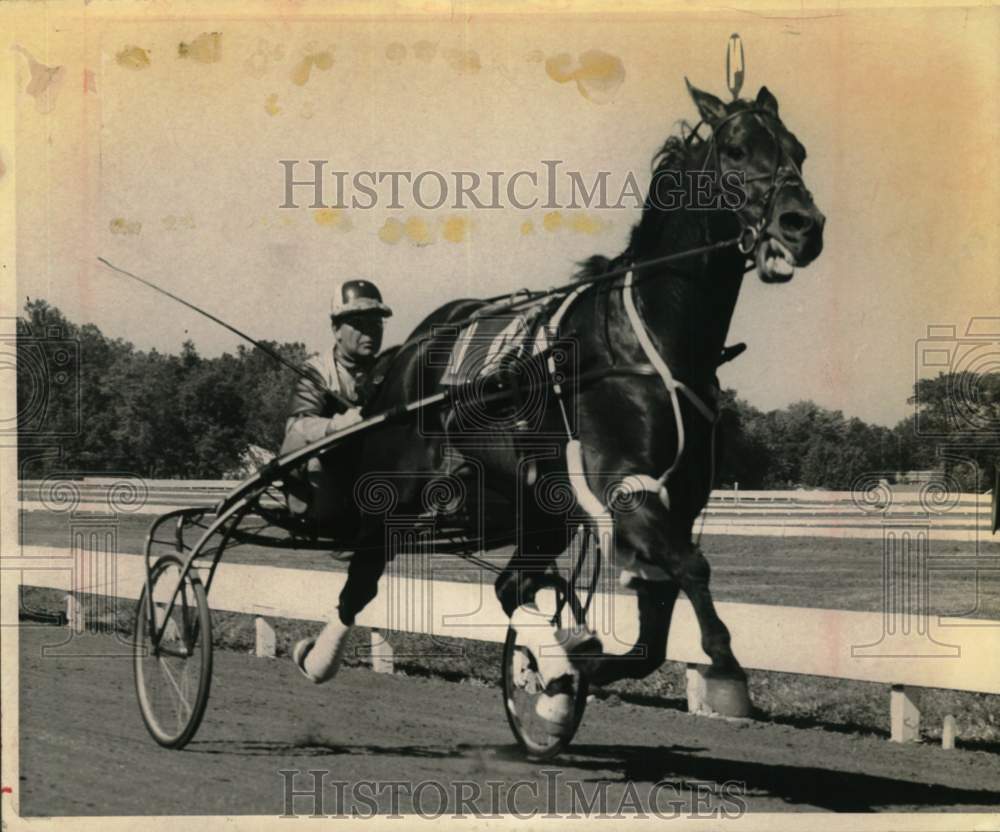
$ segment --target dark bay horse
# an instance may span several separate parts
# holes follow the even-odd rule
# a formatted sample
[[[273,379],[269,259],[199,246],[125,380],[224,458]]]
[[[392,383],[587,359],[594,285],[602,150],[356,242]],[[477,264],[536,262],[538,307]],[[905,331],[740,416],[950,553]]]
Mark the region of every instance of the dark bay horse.
[[[802,179],[805,149],[780,120],[776,98],[764,87],[755,99],[726,102],[688,85],[702,121],[669,138],[654,159],[653,181],[626,250],[613,259],[592,256],[579,275],[581,291],[563,313],[558,335],[573,344],[576,381],[570,379],[561,397],[581,459],[567,458],[569,434],[559,405],[550,395],[535,433],[521,429],[455,429],[455,407],[443,409],[433,417],[453,431],[428,431],[427,413],[373,432],[361,438],[360,470],[395,478],[393,505],[420,505],[421,474],[452,472],[471,462],[487,473],[492,489],[517,496],[517,546],[510,564],[497,581],[496,592],[508,615],[530,597],[536,576],[566,547],[568,513],[580,510],[581,488],[575,485],[576,506],[544,496],[541,485],[583,468],[584,496],[594,497],[614,524],[615,560],[627,569],[640,602],[640,640],[632,654],[588,665],[593,682],[647,675],[663,662],[671,612],[681,589],[694,607],[713,675],[739,682],[746,678],[731,649],[729,632],[718,616],[709,590],[710,564],[692,540],[693,523],[707,502],[717,461],[714,444],[719,389],[716,374],[745,272],[754,267],[763,282],[782,283],[821,254],[824,221]],[[432,313],[385,365],[385,379],[368,411],[379,412],[439,390],[445,366],[432,356],[448,353],[457,335],[453,324],[484,308],[484,300],[456,300]],[[386,557],[368,553],[353,560],[340,602],[340,619],[347,624],[374,597]],[[619,511],[608,496],[629,477],[640,483],[641,501]],[[382,515],[359,494],[373,541],[381,538]],[[703,253],[663,263],[663,257],[698,249]],[[678,194],[677,188],[698,182],[698,193]]]

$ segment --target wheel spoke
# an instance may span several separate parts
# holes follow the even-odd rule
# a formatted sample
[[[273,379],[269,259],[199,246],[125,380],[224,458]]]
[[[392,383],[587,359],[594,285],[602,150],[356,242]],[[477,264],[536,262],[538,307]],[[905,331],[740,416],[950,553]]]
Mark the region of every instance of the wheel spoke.
[[[186,709],[187,714],[192,713],[192,707],[184,692],[178,684],[169,668],[165,660],[161,660],[160,667],[167,679],[170,683],[177,695],[177,699]]]

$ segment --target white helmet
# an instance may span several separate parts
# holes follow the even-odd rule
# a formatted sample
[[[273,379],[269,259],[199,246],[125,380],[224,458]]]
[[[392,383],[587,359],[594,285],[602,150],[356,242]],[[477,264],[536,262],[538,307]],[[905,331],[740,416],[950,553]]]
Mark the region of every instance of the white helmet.
[[[382,302],[382,297],[377,287],[369,281],[361,279],[355,279],[342,282],[337,285],[331,304],[331,318],[335,319],[347,314],[358,312],[375,311],[385,317],[392,316],[392,309]]]

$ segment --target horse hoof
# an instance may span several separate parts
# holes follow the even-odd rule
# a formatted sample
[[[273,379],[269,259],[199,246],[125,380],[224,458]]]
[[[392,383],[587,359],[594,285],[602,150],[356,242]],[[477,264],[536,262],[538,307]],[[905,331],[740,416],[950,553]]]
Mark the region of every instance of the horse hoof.
[[[573,726],[573,697],[566,693],[558,693],[553,695],[542,694],[537,701],[535,708],[536,714],[543,723],[547,732],[552,736],[565,737],[572,734]]]
[[[750,716],[752,709],[746,679],[735,677],[725,677],[706,675],[705,680],[705,702],[711,710],[723,716],[728,717],[744,718]]]
[[[302,673],[315,684],[321,684],[330,681],[337,674],[346,652],[352,627],[341,622],[335,615],[316,638],[303,639],[295,645],[292,655],[293,661]]]

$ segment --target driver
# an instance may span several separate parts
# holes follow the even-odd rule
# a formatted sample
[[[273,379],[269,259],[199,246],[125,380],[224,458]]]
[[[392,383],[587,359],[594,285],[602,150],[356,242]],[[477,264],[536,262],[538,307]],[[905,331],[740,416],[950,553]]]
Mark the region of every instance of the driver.
[[[350,280],[337,286],[331,307],[331,322],[334,339],[333,347],[309,360],[307,368],[316,381],[301,380],[294,393],[281,454],[293,451],[362,420],[361,411],[369,395],[369,378],[382,343],[384,320],[392,314],[375,285],[367,280]],[[350,491],[334,476],[338,467],[338,448],[323,454],[322,461],[314,456],[306,463],[305,483],[291,481],[288,485],[288,505],[293,514],[304,515],[315,525],[337,525],[349,512]],[[307,678],[316,683],[327,681],[335,675],[346,648],[353,621],[341,619],[339,608],[316,637],[303,639],[295,645],[292,655],[294,663]]]
[[[362,420],[361,409],[366,403],[370,388],[367,382],[382,344],[384,320],[392,314],[375,284],[358,278],[338,284],[332,301],[330,319],[335,344],[331,348],[310,358],[305,368],[315,380],[300,379],[293,395],[281,451],[282,456]],[[341,513],[344,488],[338,488],[331,469],[336,468],[337,451],[324,455],[323,461],[314,456],[306,464],[305,479],[292,480],[288,485],[288,506],[293,515],[304,516],[316,526],[328,525]]]

